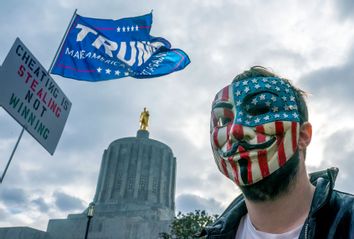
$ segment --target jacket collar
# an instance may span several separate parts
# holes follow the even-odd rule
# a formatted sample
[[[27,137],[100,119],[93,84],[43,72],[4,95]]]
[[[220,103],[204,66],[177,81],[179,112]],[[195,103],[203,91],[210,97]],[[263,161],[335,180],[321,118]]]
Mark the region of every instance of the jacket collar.
[[[327,203],[330,197],[330,195],[334,187],[336,178],[338,174],[339,169],[333,167],[328,169],[320,171],[313,173],[310,174],[310,180],[311,182],[316,188],[313,199],[311,205],[309,216],[313,215]]]
[[[211,238],[234,238],[239,223],[241,219],[247,212],[247,210],[243,195],[242,194],[236,198],[218,218],[212,225],[208,226],[203,229],[199,236],[201,237],[207,235]]]

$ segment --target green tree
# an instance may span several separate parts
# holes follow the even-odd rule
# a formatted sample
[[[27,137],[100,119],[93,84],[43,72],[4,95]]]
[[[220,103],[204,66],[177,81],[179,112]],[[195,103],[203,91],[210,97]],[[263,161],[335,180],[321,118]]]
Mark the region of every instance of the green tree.
[[[195,210],[195,212],[190,212],[186,214],[179,212],[177,216],[175,216],[170,226],[171,232],[169,233],[164,232],[160,234],[160,238],[165,239],[189,239],[196,238],[196,236],[205,226],[214,222],[218,215],[209,216],[204,210]]]

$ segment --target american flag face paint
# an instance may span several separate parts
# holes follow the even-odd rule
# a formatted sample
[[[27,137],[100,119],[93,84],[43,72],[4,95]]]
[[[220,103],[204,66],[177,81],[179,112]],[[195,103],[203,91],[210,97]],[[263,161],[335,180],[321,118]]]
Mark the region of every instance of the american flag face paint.
[[[221,90],[216,96],[212,106],[211,121],[211,143],[216,163],[220,171],[238,185],[251,185],[265,178],[284,165],[289,158],[294,154],[297,148],[299,134],[300,118],[294,90],[292,86],[287,82],[275,77],[256,77],[237,81]]]

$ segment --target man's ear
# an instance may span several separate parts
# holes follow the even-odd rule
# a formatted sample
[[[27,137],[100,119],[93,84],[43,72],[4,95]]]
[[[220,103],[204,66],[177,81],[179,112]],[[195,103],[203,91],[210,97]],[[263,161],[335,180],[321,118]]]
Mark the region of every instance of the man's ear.
[[[298,147],[299,145],[299,150],[305,150],[308,145],[310,144],[312,136],[312,126],[309,122],[305,122],[301,125],[300,129],[299,140]]]

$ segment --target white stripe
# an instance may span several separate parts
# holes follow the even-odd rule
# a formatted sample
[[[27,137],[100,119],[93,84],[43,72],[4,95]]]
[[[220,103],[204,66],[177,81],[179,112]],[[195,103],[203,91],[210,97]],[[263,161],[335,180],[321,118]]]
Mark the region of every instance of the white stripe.
[[[260,180],[258,179],[262,179],[261,169],[260,168],[260,164],[258,163],[258,155],[256,159],[257,161],[253,161],[251,158],[252,162],[251,164],[252,178],[252,182],[254,183],[258,181]]]
[[[218,143],[220,147],[220,148],[224,148],[225,145],[226,147],[227,139],[227,127],[225,126],[226,127],[219,128],[217,138]]]
[[[291,122],[289,122],[290,124],[290,128],[289,126],[286,132],[285,131],[284,144],[284,149],[286,157],[286,161],[291,157],[292,157],[294,153],[292,145],[292,135]],[[284,126],[284,131],[285,129],[285,127],[288,125]]]

